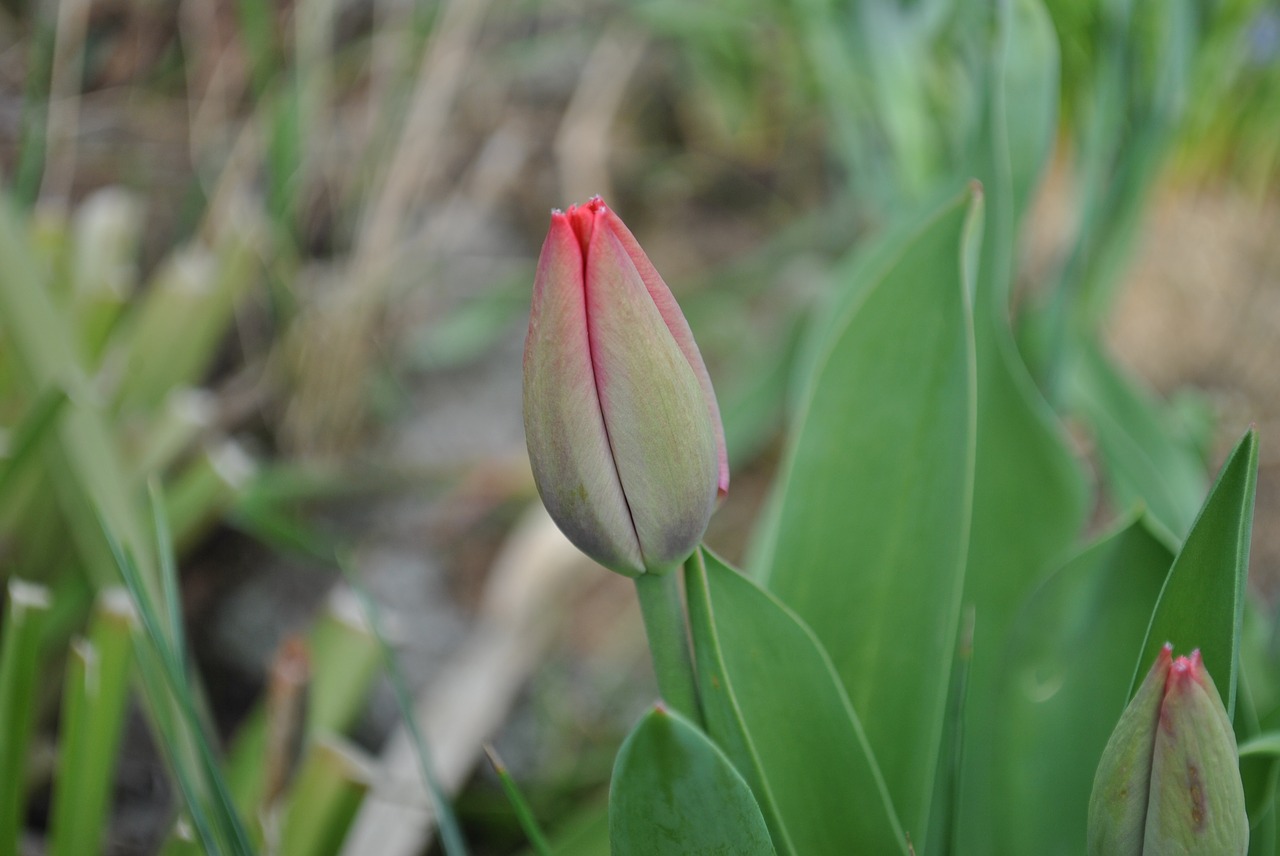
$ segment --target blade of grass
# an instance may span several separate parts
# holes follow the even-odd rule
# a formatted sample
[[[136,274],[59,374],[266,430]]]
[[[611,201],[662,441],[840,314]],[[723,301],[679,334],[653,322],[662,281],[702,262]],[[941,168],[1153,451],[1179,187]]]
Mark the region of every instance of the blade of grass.
[[[143,634],[135,634],[135,652],[139,676],[147,699],[150,722],[158,738],[156,742],[182,799],[187,815],[174,826],[185,831],[172,837],[162,850],[166,855],[171,852],[169,845],[178,842],[174,853],[190,851],[186,844],[199,845],[198,852],[208,853],[222,853],[222,843],[206,811],[204,791],[192,767],[188,742],[178,729],[172,704],[166,690],[158,653],[147,642]],[[190,842],[183,841],[183,833],[190,838]]]
[[[17,856],[23,823],[25,796],[25,764],[35,705],[31,704],[40,660],[40,639],[43,620],[50,607],[50,593],[45,587],[14,578],[9,583],[0,657],[0,784],[0,856]]]
[[[158,551],[161,588],[167,625],[166,630],[173,649],[178,652],[186,651],[184,628],[178,588],[178,577],[174,559],[173,542],[168,517],[165,513],[163,496],[159,482],[153,478],[148,483],[149,498],[152,511],[152,520]]]
[[[549,842],[540,827],[530,806],[504,764],[492,746],[485,745],[484,751],[499,780],[520,825],[528,839],[534,853],[538,856],[553,856]]]
[[[58,764],[53,797],[53,817],[50,826],[49,856],[76,856],[100,852],[126,708],[128,683],[131,676],[132,636],[138,622],[126,591],[114,587],[101,592],[88,638],[73,641],[65,681]]]
[[[110,531],[106,530],[109,545],[139,615],[143,632],[139,662],[148,666],[154,659],[153,675],[146,683],[154,721],[169,732],[162,735],[169,748],[179,747],[186,751],[172,753],[173,769],[193,769],[201,787],[199,793],[207,799],[213,823],[212,831],[222,844],[213,852],[252,856],[253,850],[248,834],[236,809],[203,725],[181,653],[174,648],[154,600],[145,589],[137,566]],[[200,805],[187,802],[193,821],[199,827]],[[167,712],[172,712],[174,719],[165,722]],[[176,587],[176,581],[169,580],[164,585]]]

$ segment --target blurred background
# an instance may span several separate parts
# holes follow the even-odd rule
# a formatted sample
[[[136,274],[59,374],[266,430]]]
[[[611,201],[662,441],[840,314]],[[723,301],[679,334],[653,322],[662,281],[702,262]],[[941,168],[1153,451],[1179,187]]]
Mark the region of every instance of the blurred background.
[[[1181,451],[1194,510],[1231,443],[1255,423],[1263,442],[1251,570],[1255,591],[1273,610],[1280,581],[1280,229],[1280,5],[1262,0],[1011,0],[973,5],[952,0],[294,0],[2,0],[0,22],[0,576],[36,582],[46,603],[23,776],[22,852],[43,853],[53,825],[64,674],[77,664],[72,636],[94,633],[122,551],[143,571],[166,564],[153,530],[170,531],[180,580],[158,633],[194,665],[192,687],[236,802],[251,816],[299,781],[291,772],[305,731],[362,795],[325,852],[426,853],[433,822],[376,642],[380,633],[397,650],[440,775],[473,853],[521,853],[524,840],[480,745],[492,742],[564,853],[601,853],[604,788],[618,742],[654,691],[628,581],[584,564],[540,512],[522,442],[520,361],[534,266],[551,210],[600,194],[625,219],[681,302],[706,358],[723,408],[735,480],[708,543],[739,561],[776,465],[795,348],[813,307],[867,239],[973,172],[995,86],[1017,87],[1019,62],[1048,88],[1007,104],[1055,119],[1050,158],[1023,229],[1011,309],[1025,358],[1100,486],[1099,526],[1132,501],[1064,355],[1064,341],[1095,341],[1119,384]],[[109,854],[181,852],[181,756],[143,703],[126,699],[101,822]],[[342,552],[381,607],[377,628],[332,559]]]

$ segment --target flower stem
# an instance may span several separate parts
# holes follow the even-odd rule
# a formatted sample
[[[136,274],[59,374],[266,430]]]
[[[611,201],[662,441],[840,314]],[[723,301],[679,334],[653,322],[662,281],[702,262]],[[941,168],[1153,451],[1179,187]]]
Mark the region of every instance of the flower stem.
[[[697,694],[693,664],[687,636],[685,615],[680,595],[679,568],[674,568],[665,573],[646,573],[634,579],[661,697],[672,709],[698,724],[703,723]]]

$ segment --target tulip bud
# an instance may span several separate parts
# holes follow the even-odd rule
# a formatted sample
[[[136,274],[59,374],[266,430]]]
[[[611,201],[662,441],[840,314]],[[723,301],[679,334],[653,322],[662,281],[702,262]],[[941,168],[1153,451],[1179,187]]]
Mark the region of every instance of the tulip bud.
[[[1089,810],[1088,844],[1090,856],[1162,856],[1166,854],[1217,856],[1243,856],[1248,849],[1249,831],[1235,738],[1230,720],[1198,651],[1173,661],[1170,644],[1165,646],[1120,720],[1105,749],[1095,777]]]
[[[718,498],[728,489],[728,471],[723,430],[710,380],[685,319],[664,282],[621,220],[599,198],[554,214],[537,269],[524,363],[524,422],[534,478],[549,513],[568,538],[587,555],[611,569],[631,576],[667,570],[685,559],[700,542]]]

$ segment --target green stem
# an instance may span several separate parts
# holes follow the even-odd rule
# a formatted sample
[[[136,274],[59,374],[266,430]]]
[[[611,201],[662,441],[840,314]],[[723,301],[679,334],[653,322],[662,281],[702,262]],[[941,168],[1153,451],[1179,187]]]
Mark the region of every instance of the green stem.
[[[634,578],[660,694],[672,709],[698,724],[702,723],[692,659],[688,641],[686,620],[680,596],[679,569],[674,568],[664,573],[646,573]]]

